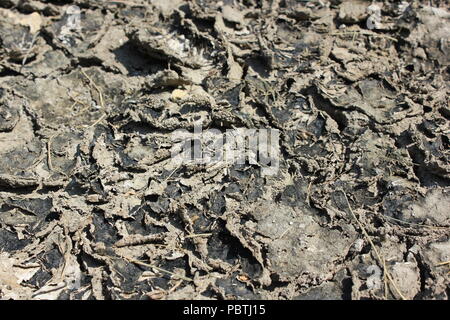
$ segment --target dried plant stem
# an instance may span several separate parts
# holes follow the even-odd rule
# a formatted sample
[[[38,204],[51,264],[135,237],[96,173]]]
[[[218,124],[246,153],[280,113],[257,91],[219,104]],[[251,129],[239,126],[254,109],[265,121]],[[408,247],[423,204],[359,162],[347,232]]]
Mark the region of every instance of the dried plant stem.
[[[343,194],[345,198],[350,212],[355,220],[369,243],[373,249],[378,260],[381,266],[383,267],[385,276],[389,281],[391,283],[395,290],[402,300],[407,300],[404,295],[403,295],[394,281],[387,268],[386,267],[384,258],[378,250],[370,237],[361,221],[359,220],[353,211],[350,204],[348,200],[348,198],[344,190],[340,188],[340,190]]]
[[[121,255],[122,258],[132,263],[144,266],[155,269],[159,271],[167,274],[189,282],[192,282],[193,280],[187,277],[180,275],[174,273],[154,265],[143,262],[139,260]]]
[[[332,32],[331,35],[351,35],[355,36],[356,34],[360,34],[365,35],[379,37],[388,39],[393,41],[395,42],[399,41],[395,38],[391,37],[384,34],[381,34],[365,30],[356,30],[354,31],[340,31]]]
[[[103,97],[102,91],[101,90],[91,78],[82,70],[80,70],[83,75],[87,78],[94,88],[95,88],[99,95],[100,105],[104,111],[105,107]]]

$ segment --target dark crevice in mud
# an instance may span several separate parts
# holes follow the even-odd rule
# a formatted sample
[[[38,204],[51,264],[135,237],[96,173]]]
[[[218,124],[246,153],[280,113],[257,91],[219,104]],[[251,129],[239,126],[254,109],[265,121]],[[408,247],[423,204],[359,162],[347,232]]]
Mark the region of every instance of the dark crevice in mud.
[[[420,181],[421,185],[429,187],[435,186],[442,187],[446,187],[450,186],[450,179],[441,176],[435,173],[435,169],[431,168],[424,162],[425,158],[425,153],[416,146],[411,146],[413,147],[408,148],[408,152],[411,157],[414,166],[413,169],[415,174]]]
[[[112,51],[116,58],[118,62],[122,64],[127,70],[130,76],[145,75],[151,74],[156,72],[156,70],[163,70],[168,69],[168,63],[164,61],[158,63],[148,58],[145,54],[141,53],[135,45],[128,41],[120,47]]]
[[[31,193],[37,190],[38,188],[38,184],[36,181],[36,184],[32,186],[15,186],[3,184],[0,184],[0,192],[17,194],[18,195],[26,195]]]
[[[450,121],[450,110],[447,108],[439,108],[438,110],[440,114],[448,120]]]
[[[433,108],[432,108],[428,106],[423,106],[423,109],[424,113],[429,113],[433,111]]]
[[[9,68],[4,68],[4,69],[0,71],[0,78],[3,77],[21,76],[23,76],[23,74],[17,71],[13,70]]]
[[[303,90],[301,93],[307,96],[311,96],[313,100],[314,104],[316,108],[323,111],[331,117],[338,125],[339,130],[342,131],[348,126],[347,120],[345,118],[342,114],[343,111],[338,110],[337,108],[333,107],[331,103],[322,97],[319,93],[317,87],[312,86]]]
[[[53,186],[44,186],[36,190],[36,193],[44,195],[47,194],[54,192],[55,192],[64,188],[65,183],[62,184]]]
[[[236,264],[238,261],[243,267],[243,272],[249,274],[251,278],[257,277],[261,271],[259,264],[254,257],[251,251],[247,248],[245,248],[239,240],[222,227],[219,231],[209,238],[208,243],[208,253],[209,257],[219,259],[232,265]],[[226,252],[223,248],[227,248]]]
[[[427,279],[431,277],[429,268],[422,260],[421,256],[419,255],[415,255],[420,274],[420,281],[421,291],[425,291],[426,289],[426,285]]]
[[[345,300],[351,300],[352,298],[353,282],[351,278],[349,277],[347,278],[346,278],[341,281],[342,291],[342,299]]]
[[[22,70],[22,68],[35,61],[36,61],[37,57],[36,56],[33,56],[29,57],[24,57],[20,59],[16,59],[12,60],[13,63],[21,67],[20,68],[19,70]]]
[[[134,133],[144,135],[155,133],[164,134],[169,134],[173,131],[171,130],[162,128],[154,126],[153,124],[146,122],[130,121],[123,125],[124,126],[119,127],[119,131],[120,131],[124,133]]]
[[[79,263],[80,267],[80,269],[86,272],[88,271],[87,268],[94,267],[94,268],[99,267],[105,267],[106,265],[104,261],[97,259],[91,255],[85,252],[81,248],[80,252],[76,255],[77,262]],[[87,238],[90,238],[89,234]]]
[[[14,7],[15,4],[13,0],[5,0],[1,2],[0,3],[0,7],[5,8],[10,8]]]
[[[325,209],[321,207],[317,204],[315,202],[312,198],[310,201],[310,205],[311,209],[315,210],[316,214],[321,218],[326,219],[326,223],[331,223],[332,221],[332,219]]]
[[[428,123],[424,122],[423,122],[418,125],[417,124],[417,129],[427,137],[431,139],[436,137],[433,131],[428,128],[426,124]]]
[[[269,75],[267,71],[268,67],[267,58],[263,57],[263,55],[261,54],[255,54],[252,56],[248,57],[245,61],[245,65],[247,68],[250,67],[256,72],[257,72],[259,76],[263,79],[268,78]],[[242,78],[245,79],[245,77]]]
[[[269,123],[272,128],[275,128],[280,130],[281,132],[283,128],[280,125],[275,117],[270,110],[270,106],[265,102],[256,102],[254,105],[264,116]]]
[[[61,215],[57,212],[50,212],[45,218],[45,222],[50,222],[56,220],[58,220],[60,216]]]
[[[99,58],[95,57],[79,57],[71,60],[71,71],[76,70],[79,68],[88,68],[97,67],[104,71],[104,72],[114,74],[119,74],[121,73],[117,70],[113,68],[104,65],[103,61]]]
[[[71,64],[73,69],[80,67],[84,68],[97,67],[104,68],[102,61],[102,60],[96,57],[79,57],[78,59],[74,60],[72,60]],[[107,71],[108,73],[108,70],[104,70]]]
[[[69,4],[73,2],[72,0],[50,0],[45,2],[49,2],[55,5],[60,5],[60,6],[62,5]]]
[[[210,30],[214,30],[214,20],[212,19],[203,19],[193,16],[191,12],[186,12],[188,17],[190,18],[193,24],[197,27],[200,32],[209,33],[212,31]],[[183,11],[183,7],[180,7],[180,11]]]
[[[25,115],[31,120],[33,127],[34,133],[37,137],[42,138],[46,138],[41,132],[42,127],[41,123],[37,117],[37,116],[31,108],[25,107],[24,110]]]

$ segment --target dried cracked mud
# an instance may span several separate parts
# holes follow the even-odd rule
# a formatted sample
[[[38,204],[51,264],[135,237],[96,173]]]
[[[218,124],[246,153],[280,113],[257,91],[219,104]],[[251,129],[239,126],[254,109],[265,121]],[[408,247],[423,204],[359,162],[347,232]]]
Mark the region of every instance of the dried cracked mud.
[[[115,0],[0,0],[0,299],[449,299],[450,224],[449,103],[448,99],[450,14],[448,1],[400,1],[190,0]],[[191,130],[196,122],[217,130],[274,128],[280,130],[280,167],[276,175],[262,175],[259,164],[177,165],[171,161],[171,133],[178,129]]]

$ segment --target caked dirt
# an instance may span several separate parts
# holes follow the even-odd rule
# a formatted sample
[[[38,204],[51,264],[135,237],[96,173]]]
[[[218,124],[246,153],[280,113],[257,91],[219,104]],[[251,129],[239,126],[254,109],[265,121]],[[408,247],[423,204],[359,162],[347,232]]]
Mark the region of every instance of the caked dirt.
[[[450,15],[448,1],[370,1],[230,0],[216,1],[148,0],[45,0],[0,0],[0,299],[449,299],[450,224],[449,105],[448,95]],[[278,129],[280,133],[280,167],[276,175],[261,175],[261,164],[175,164],[171,159],[171,133],[178,129],[190,130],[199,122],[208,129]]]

